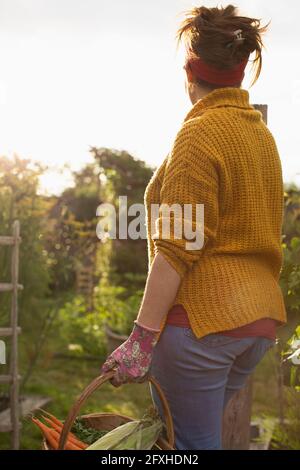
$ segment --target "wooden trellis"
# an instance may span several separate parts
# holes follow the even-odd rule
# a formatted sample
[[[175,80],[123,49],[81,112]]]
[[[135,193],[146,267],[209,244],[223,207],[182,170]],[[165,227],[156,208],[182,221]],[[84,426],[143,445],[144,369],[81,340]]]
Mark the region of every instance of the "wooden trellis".
[[[84,246],[83,250],[84,256],[82,254],[82,260],[77,261],[76,272],[76,293],[83,295],[86,299],[89,311],[93,309],[93,298],[94,280],[96,257],[96,253],[97,247],[96,240],[94,240],[94,232],[87,232],[88,234],[92,234],[91,241],[88,245]]]
[[[93,280],[94,272],[94,268],[93,264],[88,266],[79,266],[76,271],[76,292],[84,296],[87,300],[88,308],[92,309],[93,303],[93,290],[94,284]]]
[[[11,300],[10,323],[10,327],[0,328],[0,338],[5,337],[10,337],[11,341],[8,375],[0,375],[0,384],[9,384],[10,406],[10,418],[11,424],[10,429],[12,432],[12,449],[16,450],[19,449],[19,432],[20,428],[19,415],[19,383],[20,377],[18,371],[18,335],[21,331],[18,325],[18,290],[24,288],[18,283],[19,273],[19,245],[21,240],[20,235],[20,225],[18,220],[13,223],[12,236],[0,236],[0,246],[12,246],[11,261],[11,283],[0,283],[0,292],[11,292],[12,296]],[[9,429],[3,429],[4,432]]]

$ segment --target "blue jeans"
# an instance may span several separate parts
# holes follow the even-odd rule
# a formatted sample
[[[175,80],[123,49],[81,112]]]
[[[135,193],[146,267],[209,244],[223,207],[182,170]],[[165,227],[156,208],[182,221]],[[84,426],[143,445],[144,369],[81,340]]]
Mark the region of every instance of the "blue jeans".
[[[243,387],[248,376],[263,357],[267,350],[275,344],[273,340],[261,337],[248,337],[240,339],[218,334],[210,334],[199,339],[194,334],[191,328],[181,327],[166,324],[158,342],[154,350],[150,373],[157,380],[163,391],[170,407],[174,425],[176,449],[181,450],[221,449],[222,425],[223,412],[227,403],[234,393]],[[154,387],[149,383],[152,399],[164,422],[160,400]]]

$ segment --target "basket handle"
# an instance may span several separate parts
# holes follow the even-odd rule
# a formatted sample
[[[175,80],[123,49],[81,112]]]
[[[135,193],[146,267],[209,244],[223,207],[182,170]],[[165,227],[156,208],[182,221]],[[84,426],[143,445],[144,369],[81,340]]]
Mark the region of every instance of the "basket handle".
[[[77,416],[79,411],[88,398],[99,388],[107,381],[114,376],[115,370],[113,369],[104,374],[97,377],[85,388],[77,400],[72,407],[64,424],[60,437],[58,448],[58,450],[63,450],[65,446],[68,435]],[[168,403],[162,390],[160,386],[154,377],[150,375],[147,380],[152,383],[156,389],[162,404],[163,409],[166,420],[166,428],[168,442],[173,449],[175,440],[174,435],[174,429],[173,422]]]

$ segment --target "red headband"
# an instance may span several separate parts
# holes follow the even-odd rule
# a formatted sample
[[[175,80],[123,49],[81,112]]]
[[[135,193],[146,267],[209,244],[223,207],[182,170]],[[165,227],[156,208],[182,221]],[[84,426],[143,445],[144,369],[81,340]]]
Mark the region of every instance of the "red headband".
[[[188,54],[185,66],[190,68],[196,78],[202,79],[209,83],[221,85],[235,85],[240,83],[244,77],[244,70],[246,66],[248,61],[249,55],[234,67],[230,69],[222,70],[207,64],[202,59],[197,57],[193,57]]]

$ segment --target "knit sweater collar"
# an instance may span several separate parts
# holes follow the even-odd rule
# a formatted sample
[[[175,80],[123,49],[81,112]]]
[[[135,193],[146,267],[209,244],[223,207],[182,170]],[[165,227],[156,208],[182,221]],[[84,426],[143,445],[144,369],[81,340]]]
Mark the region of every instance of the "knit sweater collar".
[[[229,106],[237,107],[251,110],[255,109],[249,102],[249,93],[246,89],[232,87],[216,88],[210,92],[201,99],[198,100],[192,107],[187,114],[184,120],[185,121],[192,118],[202,114],[205,110],[213,108]]]

